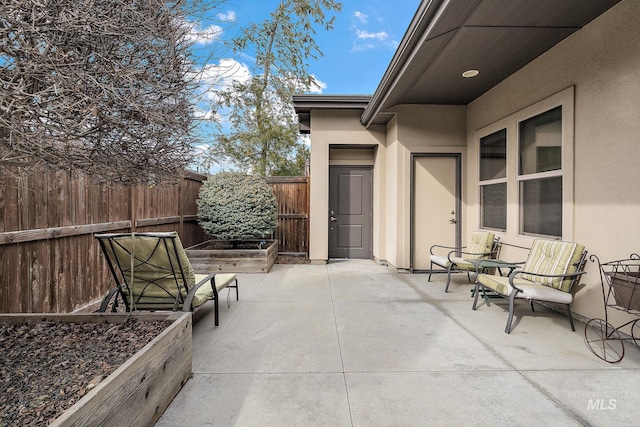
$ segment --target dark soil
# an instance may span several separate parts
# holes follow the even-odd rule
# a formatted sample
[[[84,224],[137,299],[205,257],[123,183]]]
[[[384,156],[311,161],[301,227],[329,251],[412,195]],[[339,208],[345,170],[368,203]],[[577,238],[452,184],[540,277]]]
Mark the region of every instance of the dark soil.
[[[83,324],[44,322],[33,325],[0,325],[0,413],[0,426],[26,425],[31,426],[47,425],[69,408],[165,329],[170,323],[163,321],[141,321],[131,318],[120,324]],[[279,255],[276,264],[310,264],[308,257]]]
[[[151,322],[128,319],[122,324],[80,324],[45,322],[34,325],[22,325],[0,326],[0,419],[0,425],[7,426],[27,425],[32,426],[47,425],[59,416],[166,328],[170,322],[160,321]]]
[[[278,257],[276,260],[276,264],[310,264],[310,260],[305,256],[290,256],[278,255]]]

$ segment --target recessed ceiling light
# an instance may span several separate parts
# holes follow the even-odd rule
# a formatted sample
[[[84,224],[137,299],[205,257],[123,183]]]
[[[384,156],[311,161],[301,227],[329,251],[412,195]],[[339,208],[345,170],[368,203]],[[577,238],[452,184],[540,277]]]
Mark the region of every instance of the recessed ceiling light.
[[[479,71],[474,69],[470,69],[472,70],[468,70],[462,73],[462,76],[465,78],[471,78],[477,76],[479,73]]]

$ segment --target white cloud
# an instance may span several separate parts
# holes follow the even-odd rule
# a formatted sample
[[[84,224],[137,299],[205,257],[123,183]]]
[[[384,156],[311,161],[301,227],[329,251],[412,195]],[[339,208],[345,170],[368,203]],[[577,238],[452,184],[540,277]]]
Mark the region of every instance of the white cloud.
[[[209,109],[205,109],[197,108],[194,111],[194,115],[196,119],[201,120],[209,121],[218,122],[221,120],[221,116],[216,112]]]
[[[382,30],[378,31],[371,31],[370,24],[374,22],[383,23],[383,20],[374,9],[370,14],[366,14],[361,11],[355,11],[352,16],[352,23],[351,30],[355,36],[353,40],[353,46],[351,50],[353,52],[363,51],[381,48],[396,48],[398,44],[387,31]],[[379,25],[376,24],[379,30]]]
[[[236,13],[232,10],[229,11],[225,13],[219,13],[217,16],[218,19],[224,22],[235,22],[236,20]]]
[[[323,90],[327,88],[327,84],[324,82],[316,78],[315,75],[310,76],[313,78],[313,82],[310,88],[309,87],[309,92],[312,93],[320,94],[324,91]]]
[[[197,92],[199,99],[194,113],[197,118],[206,121],[221,123],[225,121],[224,117],[225,111],[215,111],[211,110],[211,105],[219,101],[219,92],[223,91],[231,87],[234,81],[244,82],[251,78],[252,75],[247,65],[230,58],[222,59],[216,64],[206,64],[198,71],[194,77],[199,83],[199,88]]]
[[[379,32],[375,33],[371,33],[364,30],[357,30],[356,33],[358,38],[363,40],[370,39],[374,39],[379,41],[383,41],[387,39],[388,39],[388,34],[384,31]]]
[[[371,43],[367,43],[363,44],[354,44],[351,50],[352,51],[357,52],[364,51],[376,48],[376,45],[375,45]]]
[[[364,14],[363,13],[359,11],[355,11],[353,15],[353,17],[363,24],[366,24],[368,21],[368,15]]]
[[[248,66],[233,59],[229,58],[225,58],[220,60],[217,64],[207,64],[201,69],[200,76],[201,86],[206,86],[209,90],[214,89],[223,90],[231,86],[234,81],[245,82],[249,80],[252,75]]]
[[[223,32],[223,28],[217,25],[212,25],[207,28],[203,29],[198,26],[194,26],[191,30],[186,36],[188,40],[196,44],[207,44],[215,41],[219,39]]]

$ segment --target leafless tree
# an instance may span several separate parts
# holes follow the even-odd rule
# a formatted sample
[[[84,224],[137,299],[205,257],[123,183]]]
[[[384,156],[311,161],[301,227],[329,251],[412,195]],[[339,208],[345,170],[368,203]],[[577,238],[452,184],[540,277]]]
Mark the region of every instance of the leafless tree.
[[[0,4],[0,165],[26,168],[49,167],[57,170],[82,171],[102,181],[126,183],[156,182],[173,177],[192,161],[194,138],[193,94],[198,82],[189,51],[194,40],[188,36],[192,28],[187,24],[187,15],[195,8],[203,7],[199,0],[3,0]],[[220,4],[222,0],[213,0],[207,4]]]

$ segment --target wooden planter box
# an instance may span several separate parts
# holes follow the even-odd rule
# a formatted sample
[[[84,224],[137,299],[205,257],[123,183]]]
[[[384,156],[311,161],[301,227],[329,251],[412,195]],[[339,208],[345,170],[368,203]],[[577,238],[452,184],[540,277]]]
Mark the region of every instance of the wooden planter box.
[[[270,271],[278,256],[278,242],[274,240],[267,240],[267,246],[262,249],[258,249],[259,241],[240,241],[235,243],[226,241],[210,240],[200,244],[187,248],[186,253],[195,271],[200,274],[221,273],[265,273]]]
[[[131,316],[150,321],[161,320],[174,321],[166,329],[83,397],[54,421],[50,426],[153,426],[190,376],[192,371],[192,313],[180,313],[92,314],[30,314],[0,315],[0,323],[35,323],[43,321],[82,323],[121,323]]]

